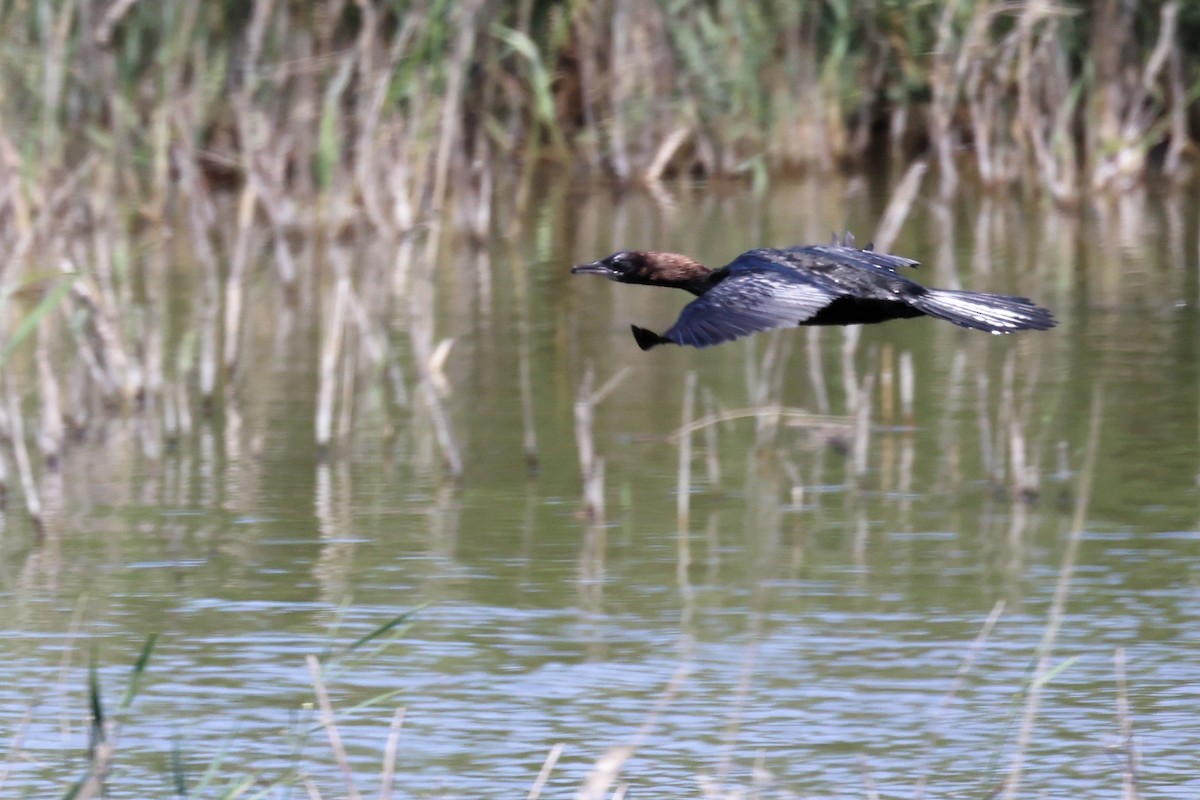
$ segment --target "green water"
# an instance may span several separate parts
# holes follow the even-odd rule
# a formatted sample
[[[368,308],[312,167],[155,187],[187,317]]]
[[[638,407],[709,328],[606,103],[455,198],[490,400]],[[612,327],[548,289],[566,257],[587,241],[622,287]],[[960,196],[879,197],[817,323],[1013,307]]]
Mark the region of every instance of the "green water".
[[[671,187],[665,200],[551,182],[519,225],[479,247],[447,241],[433,280],[435,338],[452,337],[444,400],[465,467],[461,482],[447,481],[427,408],[400,409],[364,367],[352,395],[350,431],[325,463],[312,443],[318,338],[312,313],[276,318],[277,297],[266,278],[252,283],[245,368],[210,418],[158,459],[144,455],[137,420],[116,420],[71,450],[60,474],[43,477],[50,524],[38,535],[11,497],[0,537],[1,735],[22,738],[3,769],[2,796],[58,797],[85,769],[88,663],[95,663],[111,713],[148,634],[160,636],[139,694],[121,727],[110,797],[174,796],[176,772],[195,790],[209,764],[221,760],[206,797],[250,775],[261,787],[301,768],[329,798],[346,788],[314,715],[305,654],[323,654],[420,605],[412,626],[392,647],[359,658],[328,681],[359,790],[374,797],[391,713],[405,707],[396,773],[401,796],[525,796],[552,746],[564,744],[543,796],[570,796],[609,747],[637,743],[619,778],[639,798],[744,791],[771,797],[887,795],[986,796],[1020,760],[1024,796],[1116,796],[1124,763],[1113,655],[1122,647],[1141,788],[1150,796],[1188,797],[1200,793],[1200,313],[1195,204],[1155,193],[1071,213],[1011,198],[921,199],[892,250],[921,259],[920,281],[1029,295],[1055,311],[1061,325],[1051,332],[998,338],[923,319],[866,328],[852,351],[842,330],[786,331],[706,351],[636,350],[627,325],[669,326],[686,295],[568,275],[568,266],[627,246],[684,250],[716,265],[750,247],[824,241],[846,227],[868,240],[883,210],[884,196],[867,185],[813,182],[777,187],[760,198],[735,187]],[[1068,550],[1093,398],[1103,406],[1093,490],[1050,663],[1063,666],[1043,688],[1028,746],[1016,754],[1030,673]],[[687,516],[678,515],[679,429],[687,374],[698,374],[697,416],[771,402],[836,418],[818,427],[740,419],[696,432]],[[605,521],[590,523],[580,512],[582,490],[574,424],[576,393],[589,364],[599,384],[626,366],[625,380],[596,408],[595,449],[605,463]],[[1014,431],[1035,474],[1035,498],[1015,498],[1009,468]],[[867,448],[856,475],[851,394],[870,388]],[[376,307],[405,309],[411,284],[359,287]],[[902,359],[911,359],[916,403],[907,421],[898,390]],[[391,257],[368,238],[352,247],[355,270]],[[521,403],[532,412],[538,468],[528,468]],[[400,310],[390,344],[409,352]],[[995,608],[1000,615],[976,651],[971,648]],[[368,709],[352,707],[387,691],[396,694]],[[305,797],[300,783],[267,796]]]

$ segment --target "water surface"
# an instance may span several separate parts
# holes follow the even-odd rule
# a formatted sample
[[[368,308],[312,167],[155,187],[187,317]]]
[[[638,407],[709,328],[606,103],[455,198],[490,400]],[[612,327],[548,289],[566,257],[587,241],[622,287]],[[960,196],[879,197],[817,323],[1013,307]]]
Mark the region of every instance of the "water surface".
[[[312,444],[317,342],[313,318],[276,319],[270,287],[252,290],[247,363],[224,402],[172,451],[146,458],[134,421],[115,421],[45,479],[55,507],[43,535],[10,502],[0,543],[3,736],[24,736],[5,768],[4,796],[55,797],[82,773],[87,740],[87,664],[95,663],[111,712],[148,634],[160,636],[141,689],[122,726],[110,797],[172,796],[176,771],[196,790],[210,764],[220,761],[205,796],[249,776],[262,786],[302,769],[329,798],[345,788],[314,715],[305,654],[327,654],[418,605],[411,629],[383,652],[358,654],[328,679],[359,788],[375,793],[388,724],[397,705],[406,708],[396,774],[405,796],[525,796],[552,745],[565,744],[545,796],[568,796],[611,746],[638,744],[619,776],[636,796],[690,796],[755,787],[765,796],[917,795],[987,795],[1019,759],[1026,794],[1117,794],[1127,753],[1120,733],[1114,655],[1122,648],[1143,790],[1182,798],[1200,793],[1200,521],[1200,287],[1194,203],[1154,193],[1071,213],[1007,197],[970,197],[949,207],[923,197],[892,250],[922,259],[920,281],[1029,295],[1054,309],[1062,324],[1052,332],[995,338],[926,319],[865,328],[852,349],[843,330],[779,332],[707,351],[636,350],[627,326],[666,327],[686,295],[569,276],[567,266],[631,246],[686,250],[716,265],[750,247],[821,241],[847,227],[868,239],[884,207],[884,194],[866,185],[816,182],[774,187],[764,196],[722,187],[672,187],[661,197],[550,183],[517,230],[479,246],[447,241],[430,292],[437,338],[455,338],[445,368],[447,410],[465,463],[461,483],[446,481],[427,408],[398,409],[368,374],[355,387],[351,433],[324,462]],[[1097,471],[1052,660],[1063,666],[1044,687],[1029,747],[1018,758],[1015,745],[1032,666],[1067,554],[1094,393],[1104,399]],[[737,420],[696,433],[687,516],[678,516],[679,428],[687,373],[698,373],[698,415],[775,403],[832,417],[819,426]],[[628,376],[596,409],[595,443],[606,469],[605,519],[585,519],[573,416],[578,388],[589,366],[600,382],[627,366]],[[377,302],[397,307],[392,345],[408,353],[404,314],[411,285],[379,286]],[[521,368],[526,361],[538,467],[530,471],[523,443]],[[866,459],[854,460],[855,395],[869,390]],[[907,419],[898,390],[903,361],[911,360],[916,403]],[[366,241],[354,247],[355,270],[389,255]],[[1014,437],[1028,465],[1025,492],[1013,489]],[[995,609],[1000,615],[976,651],[971,648]],[[387,691],[395,695],[372,707],[353,707]]]

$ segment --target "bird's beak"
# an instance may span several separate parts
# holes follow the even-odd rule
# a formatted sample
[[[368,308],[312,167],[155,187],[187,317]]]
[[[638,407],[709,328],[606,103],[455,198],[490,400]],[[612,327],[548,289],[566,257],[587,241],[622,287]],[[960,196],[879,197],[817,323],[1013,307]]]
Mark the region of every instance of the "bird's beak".
[[[571,274],[595,274],[604,276],[610,278],[615,278],[618,273],[602,261],[596,261],[588,263],[576,265],[571,268]]]

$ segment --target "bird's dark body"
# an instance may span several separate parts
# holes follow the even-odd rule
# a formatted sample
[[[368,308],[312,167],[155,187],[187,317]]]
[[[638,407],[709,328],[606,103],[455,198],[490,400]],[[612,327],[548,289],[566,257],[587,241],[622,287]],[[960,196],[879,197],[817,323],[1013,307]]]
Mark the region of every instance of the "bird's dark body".
[[[867,324],[930,315],[962,326],[996,333],[1049,328],[1055,324],[1052,314],[1026,299],[1004,295],[927,288],[903,276],[899,269],[918,266],[914,260],[855,247],[849,235],[840,243],[791,248],[750,250],[719,270],[710,270],[684,255],[646,251],[621,251],[603,260],[573,267],[573,272],[600,274],[620,282],[681,288],[698,297],[684,308],[676,324],[661,335],[634,326],[634,336],[642,350],[665,343],[706,347],[766,329],[789,326]]]
[[[924,313],[906,304],[889,299],[851,297],[844,296],[836,299],[811,318],[798,323],[805,326],[819,326],[863,324],[872,324],[897,319],[924,316]]]

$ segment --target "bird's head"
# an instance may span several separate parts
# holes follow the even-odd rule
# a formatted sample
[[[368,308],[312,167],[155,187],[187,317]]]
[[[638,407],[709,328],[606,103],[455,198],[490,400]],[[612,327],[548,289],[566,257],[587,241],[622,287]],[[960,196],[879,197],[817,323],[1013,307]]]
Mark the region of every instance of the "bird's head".
[[[695,280],[705,278],[710,271],[691,258],[680,254],[655,251],[618,251],[601,260],[573,266],[571,270],[572,274],[596,274],[618,282],[687,288]]]
[[[653,276],[654,270],[653,259],[649,258],[647,253],[640,251],[618,251],[600,260],[573,266],[570,271],[574,274],[591,274],[600,275],[611,280],[628,283],[644,282]]]

